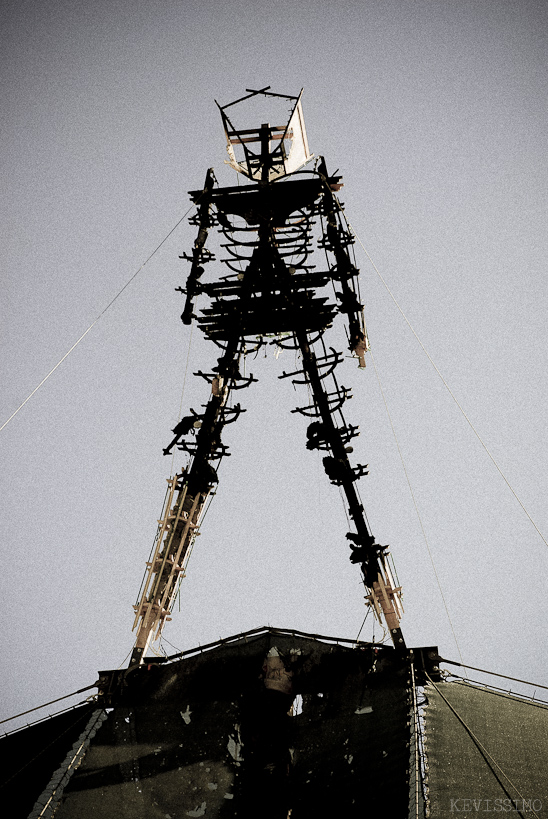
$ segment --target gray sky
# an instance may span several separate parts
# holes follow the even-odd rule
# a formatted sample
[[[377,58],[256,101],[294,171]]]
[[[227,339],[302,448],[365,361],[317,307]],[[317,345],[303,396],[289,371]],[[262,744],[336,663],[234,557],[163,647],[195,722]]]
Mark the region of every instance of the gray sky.
[[[548,6],[539,0],[315,2],[95,2],[21,2],[0,4],[2,80],[2,287],[1,423],[11,414],[105,307],[187,210],[187,190],[199,188],[212,165],[221,184],[235,184],[235,174],[223,164],[226,155],[218,108],[256,86],[294,95],[304,86],[303,106],[311,150],[344,175],[343,199],[349,220],[454,393],[541,531],[548,537],[546,406],[547,119],[546,115]],[[0,434],[1,478],[3,717],[93,683],[97,671],[123,663],[132,646],[132,610],[161,509],[171,459],[161,456],[178,416],[191,332],[179,321],[188,266],[177,257],[190,249],[196,232],[185,221],[39,392]],[[349,564],[343,504],[324,474],[317,454],[305,450],[305,421],[289,412],[305,398],[276,376],[294,366],[294,355],[248,362],[259,382],[240,396],[248,412],[224,436],[233,455],[222,464],[218,494],[205,520],[166,640],[181,650],[264,624],[355,638],[365,614],[358,568]],[[473,434],[417,343],[361,248],[356,246],[371,346],[464,662],[548,684],[546,567],[548,551]],[[370,360],[364,374],[348,359],[339,380],[355,392],[345,417],[362,428],[354,454],[371,469],[359,485],[376,539],[390,545],[405,593],[403,630],[409,645],[438,645],[443,656],[459,658]],[[193,330],[182,412],[207,401],[207,385],[190,373],[212,366],[218,353]],[[369,617],[361,638],[372,637]]]

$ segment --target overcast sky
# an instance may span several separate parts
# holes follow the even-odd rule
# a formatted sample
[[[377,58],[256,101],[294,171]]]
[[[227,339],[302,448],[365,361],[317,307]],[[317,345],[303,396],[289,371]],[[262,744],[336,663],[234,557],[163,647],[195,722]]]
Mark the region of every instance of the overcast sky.
[[[548,538],[547,357],[547,4],[541,0],[371,0],[367,2],[191,2],[187,0],[76,3],[20,0],[0,3],[2,82],[2,281],[0,426],[111,301],[188,209],[187,191],[201,187],[211,165],[221,184],[234,185],[215,99],[224,105],[256,86],[294,95],[304,86],[303,107],[311,150],[344,175],[346,215],[443,376],[544,536]],[[171,460],[161,455],[177,419],[191,341],[182,411],[207,401],[207,384],[190,373],[213,366],[218,350],[179,320],[188,265],[177,257],[191,248],[196,231],[185,220],[37,394],[0,433],[3,571],[1,575],[3,686],[1,715],[6,717],[94,682],[98,671],[124,663],[133,643],[132,610],[160,514]],[[224,435],[233,455],[222,464],[218,494],[205,519],[164,646],[169,653],[265,624],[356,638],[365,613],[358,568],[349,564],[344,506],[323,472],[318,454],[305,450],[305,420],[289,411],[307,399],[276,376],[295,366],[293,353],[247,362],[259,382],[239,396],[248,412]],[[548,685],[547,546],[529,521],[444,387],[359,245],[356,249],[371,346],[459,648],[465,662]],[[338,378],[355,393],[344,414],[360,426],[354,460],[371,465],[359,488],[377,541],[390,544],[405,596],[404,634],[409,645],[438,645],[443,656],[460,659],[370,360],[364,373],[348,358]],[[370,617],[360,637],[373,637]]]

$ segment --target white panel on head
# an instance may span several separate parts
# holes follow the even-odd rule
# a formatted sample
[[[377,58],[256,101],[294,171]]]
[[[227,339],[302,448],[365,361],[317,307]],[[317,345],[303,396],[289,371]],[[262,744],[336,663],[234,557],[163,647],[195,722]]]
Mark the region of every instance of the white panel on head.
[[[307,137],[300,98],[296,105],[288,125],[287,136],[292,139],[291,146],[287,160],[285,164],[286,168],[286,173],[291,173],[295,171],[307,162],[312,156],[309,152]]]

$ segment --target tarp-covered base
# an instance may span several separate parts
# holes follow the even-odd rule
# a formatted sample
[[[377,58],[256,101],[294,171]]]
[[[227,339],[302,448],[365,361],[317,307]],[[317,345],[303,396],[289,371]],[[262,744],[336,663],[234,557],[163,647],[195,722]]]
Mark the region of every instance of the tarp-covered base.
[[[489,813],[529,817],[548,817],[548,709],[545,705],[461,682],[429,684],[426,688],[427,702],[425,721],[428,795],[431,819],[443,819],[460,814],[481,816]]]
[[[120,678],[113,709],[95,737],[81,765],[65,791],[55,819],[177,819],[185,817],[232,817],[286,819],[291,809],[291,819],[331,816],[350,818],[371,815],[389,815],[407,817],[409,745],[407,674],[393,648],[339,645],[270,629],[170,664],[143,667]]]

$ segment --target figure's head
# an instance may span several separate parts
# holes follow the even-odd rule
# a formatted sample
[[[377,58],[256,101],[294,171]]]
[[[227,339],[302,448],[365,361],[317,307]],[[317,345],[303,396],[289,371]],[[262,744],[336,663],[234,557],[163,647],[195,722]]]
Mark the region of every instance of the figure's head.
[[[248,95],[224,106],[219,105],[227,142],[227,151],[230,158],[227,163],[237,171],[256,181],[268,183],[297,170],[313,158],[309,151],[301,104],[302,89],[297,97],[271,93],[268,87],[258,90],[247,89]],[[241,106],[238,112],[238,126],[234,125],[227,113],[227,109],[236,105]],[[284,119],[283,124],[273,125],[265,120],[272,114]],[[258,100],[264,103],[260,96],[268,98],[268,112],[257,107]],[[237,148],[240,160],[236,155]],[[230,115],[235,116],[231,110]]]

